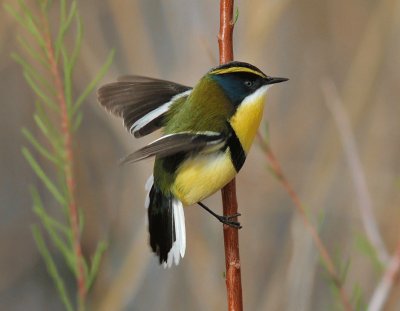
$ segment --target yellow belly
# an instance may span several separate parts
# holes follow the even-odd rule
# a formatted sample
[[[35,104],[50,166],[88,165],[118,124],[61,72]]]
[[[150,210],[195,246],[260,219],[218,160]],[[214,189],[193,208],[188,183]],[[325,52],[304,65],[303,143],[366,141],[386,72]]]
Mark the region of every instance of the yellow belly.
[[[220,189],[233,179],[236,174],[235,169],[230,159],[229,148],[225,153],[221,153],[200,155],[187,161],[180,167],[172,189],[173,194],[185,205],[191,205],[208,197]]]
[[[202,200],[216,192],[232,180],[237,173],[231,161],[229,147],[225,153],[216,153],[199,155],[187,161],[180,167],[172,189],[173,194],[185,205],[190,205]],[[263,113],[265,98],[266,86],[245,99],[242,104],[238,107],[237,111],[230,121],[231,125],[240,141],[245,152],[247,155],[258,129]]]

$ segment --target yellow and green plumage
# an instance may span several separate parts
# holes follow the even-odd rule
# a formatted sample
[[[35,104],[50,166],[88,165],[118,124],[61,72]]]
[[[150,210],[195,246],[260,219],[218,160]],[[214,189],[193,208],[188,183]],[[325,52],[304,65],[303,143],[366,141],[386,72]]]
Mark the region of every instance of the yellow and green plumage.
[[[153,176],[148,185],[149,194],[146,203],[148,207],[150,245],[164,265],[170,266],[172,262],[178,263],[180,257],[184,255],[186,243],[184,218],[182,206],[197,203],[216,192],[229,182],[238,172],[242,166],[258,129],[263,113],[266,91],[271,84],[286,81],[287,79],[269,77],[250,64],[239,62],[232,62],[210,70],[193,89],[167,81],[133,76],[124,78],[99,89],[99,102],[113,113],[124,118],[125,124],[137,138],[162,127],[164,136],[147,146],[128,156],[124,162],[133,162],[155,155]]]

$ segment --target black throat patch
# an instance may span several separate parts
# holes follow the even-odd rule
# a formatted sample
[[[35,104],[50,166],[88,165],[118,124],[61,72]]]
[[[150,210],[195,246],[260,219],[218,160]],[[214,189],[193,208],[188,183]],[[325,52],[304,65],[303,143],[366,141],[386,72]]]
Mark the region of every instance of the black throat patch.
[[[236,134],[229,122],[227,122],[230,134],[228,139],[227,140],[227,145],[225,146],[229,147],[230,151],[230,156],[233,164],[236,171],[237,173],[241,169],[246,159],[246,155],[244,150],[239,139]]]

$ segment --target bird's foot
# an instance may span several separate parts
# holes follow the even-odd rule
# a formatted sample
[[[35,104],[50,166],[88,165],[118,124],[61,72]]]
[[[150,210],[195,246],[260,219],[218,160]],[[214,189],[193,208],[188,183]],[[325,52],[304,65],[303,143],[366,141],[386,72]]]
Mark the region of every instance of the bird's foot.
[[[235,213],[237,214],[230,215],[224,216],[226,215],[219,215],[215,217],[222,223],[229,226],[234,228],[241,229],[242,227],[240,223],[241,222],[236,221],[232,221],[232,219],[242,215],[239,213]]]
[[[204,204],[202,202],[198,202],[198,204],[216,218],[222,223],[234,228],[241,229],[242,227],[240,224],[240,222],[234,221],[232,221],[232,219],[242,215],[239,213],[238,213],[231,215],[219,215],[214,212]]]

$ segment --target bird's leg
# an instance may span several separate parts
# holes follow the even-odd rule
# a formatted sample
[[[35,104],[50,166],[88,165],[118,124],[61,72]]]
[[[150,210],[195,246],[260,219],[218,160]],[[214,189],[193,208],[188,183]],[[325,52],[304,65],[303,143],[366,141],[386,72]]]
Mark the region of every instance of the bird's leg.
[[[198,205],[199,205],[208,212],[216,218],[222,223],[232,227],[234,228],[238,228],[238,229],[242,228],[242,227],[239,222],[230,220],[241,215],[242,214],[238,213],[233,215],[226,215],[228,216],[223,215],[219,215],[214,212],[209,208],[201,202],[199,200]]]

